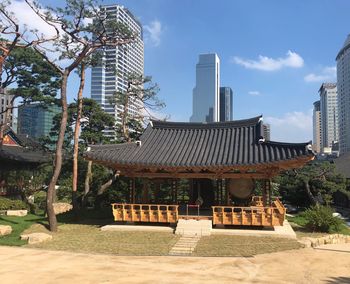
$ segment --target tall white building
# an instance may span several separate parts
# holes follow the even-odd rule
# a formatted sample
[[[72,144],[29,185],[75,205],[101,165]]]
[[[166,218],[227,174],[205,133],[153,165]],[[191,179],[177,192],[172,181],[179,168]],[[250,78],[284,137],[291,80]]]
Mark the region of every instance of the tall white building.
[[[193,110],[192,115],[190,119],[191,122],[216,122],[220,121],[220,60],[216,53],[212,54],[203,54],[199,55],[199,61],[196,67],[196,85],[193,91]]]
[[[313,150],[317,152],[317,153],[321,153],[321,142],[322,138],[321,121],[320,101],[316,101],[313,105],[314,105],[313,112]]]
[[[338,97],[339,123],[339,145],[340,155],[350,151],[350,33],[346,39],[343,46],[339,52],[336,58],[337,62],[337,75]]]
[[[91,77],[91,98],[98,102],[104,111],[114,116],[117,124],[121,122],[121,118],[118,114],[124,109],[119,105],[115,106],[110,102],[116,91],[126,91],[127,87],[126,75],[132,73],[144,75],[144,53],[143,32],[141,23],[135,18],[127,8],[119,5],[106,5],[101,8],[108,16],[109,21],[113,21],[123,23],[129,27],[130,29],[138,34],[136,41],[128,45],[116,47],[106,47],[101,50],[102,56],[101,65],[92,68]],[[142,107],[141,102],[135,102],[129,106],[128,112],[131,116],[135,115],[139,116],[142,111]],[[108,130],[105,135],[114,136],[114,131]]]
[[[321,128],[321,152],[326,148],[331,148],[334,142],[338,142],[339,137],[338,124],[338,112],[337,89],[337,85],[334,83],[323,83],[319,89],[320,99]]]
[[[7,108],[11,105],[11,100],[13,99],[13,95],[7,94],[6,89],[0,89],[0,124],[6,123],[5,122],[6,113]],[[13,114],[13,110],[11,110],[10,115],[9,122],[9,126],[12,127]]]

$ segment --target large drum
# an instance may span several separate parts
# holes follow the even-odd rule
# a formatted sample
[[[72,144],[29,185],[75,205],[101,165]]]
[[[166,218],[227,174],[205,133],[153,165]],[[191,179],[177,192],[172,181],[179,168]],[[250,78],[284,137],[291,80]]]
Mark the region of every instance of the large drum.
[[[230,179],[228,182],[228,186],[229,192],[232,197],[237,199],[244,200],[249,199],[253,194],[255,188],[255,184],[253,180],[251,179]]]

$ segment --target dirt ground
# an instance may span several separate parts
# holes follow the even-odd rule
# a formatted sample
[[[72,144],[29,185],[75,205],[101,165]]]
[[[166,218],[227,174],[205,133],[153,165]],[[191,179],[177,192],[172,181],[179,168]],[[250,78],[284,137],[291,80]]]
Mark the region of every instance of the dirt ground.
[[[50,251],[24,248],[0,247],[0,283],[4,284],[29,283],[123,283],[350,283],[350,244],[343,245],[331,245],[325,246],[321,249],[303,249],[260,255],[251,258],[237,257],[228,258],[198,257],[125,257],[121,256],[74,253],[58,251]]]

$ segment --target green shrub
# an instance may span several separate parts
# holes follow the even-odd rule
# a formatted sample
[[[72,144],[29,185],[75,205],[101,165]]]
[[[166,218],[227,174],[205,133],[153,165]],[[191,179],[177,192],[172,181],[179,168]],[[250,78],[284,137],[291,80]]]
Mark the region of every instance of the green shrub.
[[[317,205],[312,207],[311,207],[304,212],[303,214],[306,220],[307,221],[306,226],[313,231],[322,232],[336,232],[340,231],[343,221],[337,217],[334,217],[333,214],[334,213],[333,209],[327,206],[323,206]]]
[[[43,209],[43,211],[46,207],[46,192],[44,191],[39,191],[35,193],[34,194],[34,204],[38,207],[36,208]]]
[[[20,200],[14,200],[6,198],[0,197],[0,210],[16,210],[27,209],[27,207],[26,203]]]

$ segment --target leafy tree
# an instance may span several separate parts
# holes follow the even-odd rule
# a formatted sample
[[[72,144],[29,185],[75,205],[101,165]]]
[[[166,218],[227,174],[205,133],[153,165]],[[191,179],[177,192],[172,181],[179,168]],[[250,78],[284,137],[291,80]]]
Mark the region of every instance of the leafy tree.
[[[57,62],[51,59],[46,49],[34,47],[62,76],[60,97],[62,109],[62,114],[59,133],[56,147],[55,164],[53,174],[48,188],[47,197],[47,209],[50,231],[57,231],[57,220],[53,208],[53,201],[55,194],[55,187],[61,171],[62,165],[62,151],[67,123],[68,116],[67,93],[67,88],[68,78],[73,71],[96,51],[105,46],[115,47],[128,44],[134,41],[137,35],[134,33],[123,24],[115,21],[108,21],[108,15],[99,9],[95,1],[89,0],[66,0],[66,5],[62,8],[48,8],[44,13],[39,4],[26,0],[26,2],[33,10],[36,14],[54,29],[60,36],[55,43],[56,51],[60,54],[59,59],[66,59],[66,61]]]
[[[154,118],[152,111],[160,110],[165,107],[165,103],[160,100],[157,95],[159,90],[158,84],[152,82],[152,77],[132,72],[133,73],[120,74],[128,84],[126,90],[118,90],[110,103],[113,105],[117,105],[122,107],[122,111],[118,114],[121,118],[121,122],[118,126],[117,136],[119,142],[128,142],[132,140],[132,136],[135,136],[142,129],[142,125],[148,118]],[[129,112],[132,108],[136,111],[133,113]]]
[[[274,180],[280,185],[279,189],[283,199],[297,205],[301,205],[306,206],[310,205],[323,204],[330,205],[332,202],[332,197],[333,193],[339,190],[344,190],[346,186],[346,181],[341,175],[336,173],[334,164],[322,161],[314,161],[307,164],[302,168],[294,170],[290,170],[283,173]]]

